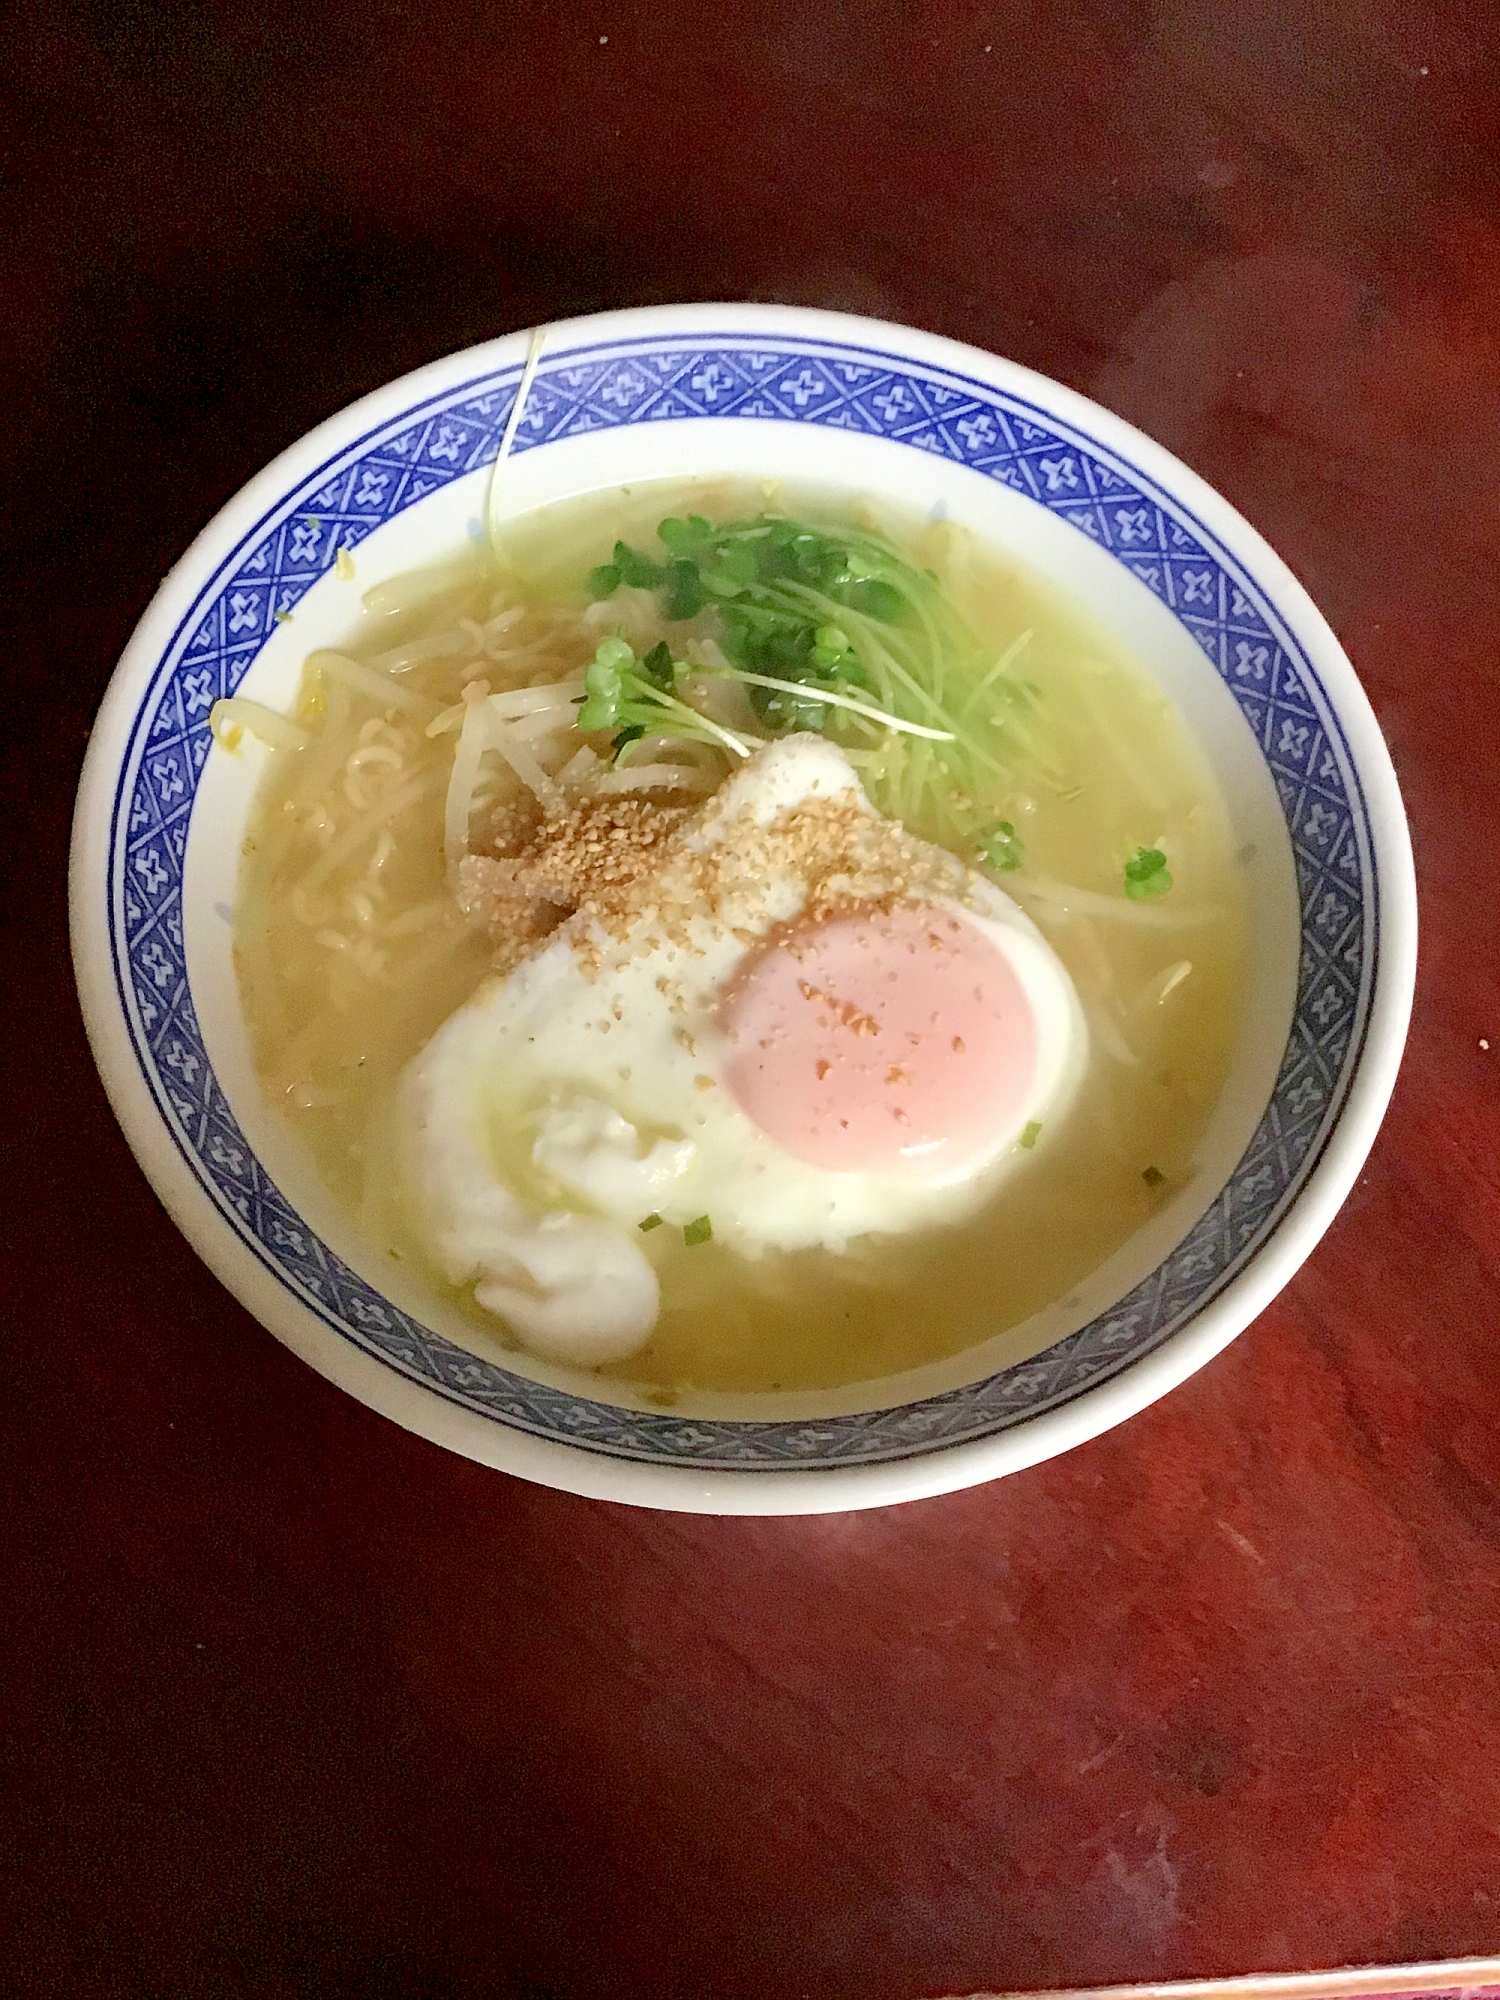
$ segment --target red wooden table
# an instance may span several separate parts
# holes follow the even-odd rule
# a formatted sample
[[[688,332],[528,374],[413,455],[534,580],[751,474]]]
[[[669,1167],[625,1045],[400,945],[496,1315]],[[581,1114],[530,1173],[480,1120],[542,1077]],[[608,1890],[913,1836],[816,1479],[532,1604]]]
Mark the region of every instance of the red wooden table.
[[[1500,17],[1486,0],[1103,0],[551,3],[22,0],[7,18],[0,274],[7,597],[3,632],[5,1324],[0,1990],[25,1994],[898,2000],[977,1987],[1178,1976],[1500,1948],[1500,938],[1494,918],[1500,814]],[[107,1113],[74,1010],[64,942],[64,854],[72,789],[93,707],[154,582],[214,508],[273,453],[347,399],[444,350],[539,319],[616,304],[694,297],[783,298],[904,318],[1035,365],[1134,419],[1213,481],[1290,558],[1346,642],[1387,730],[1412,814],[1424,907],[1424,962],[1408,1062],[1381,1144],[1333,1233],[1271,1312],[1169,1401],[1067,1459],[964,1496],[847,1519],[719,1522],[636,1513],[531,1489],[417,1442],[314,1379],[220,1291],[155,1205]]]

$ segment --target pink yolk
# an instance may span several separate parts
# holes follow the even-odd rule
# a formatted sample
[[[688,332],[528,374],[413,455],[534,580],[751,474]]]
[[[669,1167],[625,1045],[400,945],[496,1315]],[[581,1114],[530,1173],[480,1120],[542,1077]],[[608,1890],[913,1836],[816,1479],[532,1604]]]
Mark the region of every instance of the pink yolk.
[[[719,1019],[731,1042],[724,1077],[740,1106],[761,1130],[800,1160],[831,1171],[919,1172],[954,1168],[983,1152],[1020,1119],[1036,1075],[1038,1034],[1032,1007],[1008,958],[984,932],[952,911],[900,904],[888,912],[851,915],[790,931],[748,960],[726,995]]]

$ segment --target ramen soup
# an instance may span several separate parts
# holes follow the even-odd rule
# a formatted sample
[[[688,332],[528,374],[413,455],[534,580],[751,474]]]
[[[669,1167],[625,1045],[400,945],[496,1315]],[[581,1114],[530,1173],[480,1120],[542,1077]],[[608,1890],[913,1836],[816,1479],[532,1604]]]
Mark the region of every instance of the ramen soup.
[[[1187,1182],[1230,1059],[1242,970],[1243,900],[1224,805],[1182,722],[1145,672],[1075,603],[955,525],[916,523],[850,498],[729,481],[635,487],[536,512],[440,568],[372,588],[346,648],[312,655],[290,716],[232,698],[215,711],[216,738],[234,752],[247,731],[272,746],[244,852],[236,921],[237,970],[263,1085],[364,1237],[469,1316],[477,1344],[598,1371],[665,1403],[685,1391],[827,1389],[889,1375],[987,1341],[1069,1294]]]

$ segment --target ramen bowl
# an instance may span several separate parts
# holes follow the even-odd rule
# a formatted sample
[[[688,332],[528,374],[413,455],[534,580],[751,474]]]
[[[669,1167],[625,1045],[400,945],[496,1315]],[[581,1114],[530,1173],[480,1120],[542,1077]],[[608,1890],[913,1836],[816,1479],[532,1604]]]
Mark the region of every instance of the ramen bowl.
[[[1368,703],[1332,632],[1284,564],[1221,497],[1149,439],[1075,393],[998,358],[906,328],[792,308],[701,306],[623,312],[551,326],[512,425],[529,344],[522,334],[440,360],[338,414],[284,453],[220,512],[161,585],[119,664],[98,717],[80,787],[72,851],[72,943],[85,1020],[103,1080],[130,1145],[167,1210],[226,1288],[303,1360],[369,1406],[437,1443],[514,1474],[590,1496],[710,1513],[804,1513],[890,1503],[977,1483],[1048,1457],[1129,1418],[1212,1358],[1265,1307],[1312,1249],[1348,1192],[1374,1139],[1396,1075],[1413,991],[1416,921],[1410,845],[1393,769]],[[944,1361],[834,1393],[683,1397],[667,1410],[621,1385],[486,1346],[464,1318],[364,1244],[260,1090],[236,981],[232,921],[257,764],[215,748],[208,720],[215,700],[237,692],[285,708],[310,650],[339,640],[368,585],[420,567],[480,533],[491,471],[508,429],[507,505],[514,512],[636,480],[738,474],[819,482],[960,520],[1068,591],[1143,661],[1186,721],[1223,791],[1244,870],[1250,939],[1243,1020],[1226,1082],[1187,1183],[1105,1263],[1035,1320]]]

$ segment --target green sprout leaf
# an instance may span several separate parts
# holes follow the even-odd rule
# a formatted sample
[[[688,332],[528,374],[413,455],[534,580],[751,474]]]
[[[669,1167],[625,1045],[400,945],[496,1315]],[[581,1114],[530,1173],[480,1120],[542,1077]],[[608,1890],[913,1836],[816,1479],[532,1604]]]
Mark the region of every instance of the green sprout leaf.
[[[1167,857],[1161,849],[1141,847],[1124,866],[1124,886],[1126,895],[1135,900],[1149,900],[1167,893],[1172,886],[1173,879],[1167,867]]]
[[[1012,871],[1021,867],[1024,857],[1024,844],[1011,821],[1000,821],[992,830],[979,836],[978,845],[982,857],[993,867],[1001,871]]]
[[[612,562],[626,586],[653,589],[661,583],[663,574],[662,568],[621,541],[616,542]]]
[[[772,731],[822,731],[829,714],[829,705],[810,697],[782,690],[768,690],[753,686],[750,692],[752,705],[763,724]]]
[[[620,569],[614,563],[603,563],[591,570],[586,578],[586,589],[592,601],[602,601],[612,595],[618,588],[622,580]]]
[[[660,641],[644,656],[640,664],[640,672],[647,681],[665,693],[671,693],[676,683],[676,667],[669,645],[664,641]]]
[[[585,731],[610,730],[616,758],[642,735],[663,735],[717,745],[740,757],[749,756],[749,746],[727,729],[671,692],[685,663],[675,660],[666,642],[659,642],[639,663],[629,643],[617,635],[601,640],[584,676],[585,693],[579,700],[576,726]]]
[[[665,577],[666,585],[665,615],[673,621],[691,619],[703,608],[704,596],[698,564],[690,560],[674,559],[666,567]]]
[[[901,592],[887,581],[876,578],[863,581],[856,581],[848,591],[848,601],[851,607],[871,618],[887,623],[894,623],[901,615],[905,607],[905,600]]]
[[[977,840],[966,807],[955,812],[954,798],[982,798],[1032,772],[1045,719],[1010,666],[1032,634],[1025,632],[997,659],[946,599],[937,577],[906,560],[881,534],[851,525],[830,532],[773,513],[713,523],[700,514],[664,517],[657,525],[658,562],[621,542],[590,577],[590,591],[607,596],[613,570],[622,584],[651,588],[665,623],[704,618],[704,636],[717,642],[722,659],[687,663],[653,647],[645,660],[622,665],[618,688],[602,673],[590,680],[582,714],[587,726],[712,742],[740,757],[754,749],[705,711],[699,687],[706,678],[740,683],[763,736],[795,731],[825,732],[862,756],[867,786],[878,809],[922,827],[959,853]],[[979,853],[992,869],[1008,870],[1021,864],[1021,842],[1008,824],[979,837]]]
[[[712,536],[712,525],[701,515],[690,515],[686,520],[669,517],[660,522],[657,532],[660,539],[672,556],[689,557],[703,549]]]
[[[746,584],[756,581],[759,575],[759,565],[753,548],[743,543],[730,542],[719,551],[719,568],[739,583]]]
[[[813,657],[819,666],[829,670],[836,668],[851,652],[851,644],[846,632],[836,625],[826,624],[815,628],[813,635]]]
[[[622,720],[621,709],[624,698],[623,672],[634,665],[634,652],[626,642],[617,638],[608,638],[600,643],[585,673],[585,697],[577,719],[579,729],[587,731],[613,728]]]

